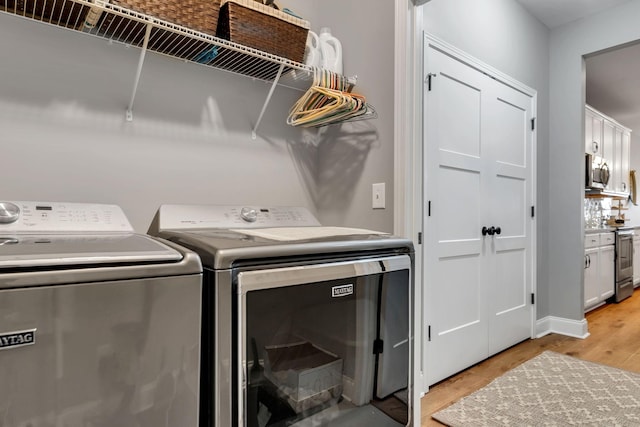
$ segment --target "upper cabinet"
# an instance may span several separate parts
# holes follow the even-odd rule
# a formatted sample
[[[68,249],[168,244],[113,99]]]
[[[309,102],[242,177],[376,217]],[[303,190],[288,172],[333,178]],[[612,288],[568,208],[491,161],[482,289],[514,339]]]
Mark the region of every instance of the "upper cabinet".
[[[630,180],[630,151],[631,131],[626,131],[621,133],[621,174],[620,187],[621,191],[626,193],[630,193],[630,189],[631,185]]]
[[[598,114],[587,108],[585,115],[585,152],[593,155],[594,156],[602,156],[603,121],[603,118]]]
[[[604,190],[608,193],[616,193],[620,196],[628,196],[630,189],[630,148],[631,130],[595,109],[587,105],[585,112],[585,152],[593,155],[594,170],[606,165],[610,173],[610,177],[607,185]]]

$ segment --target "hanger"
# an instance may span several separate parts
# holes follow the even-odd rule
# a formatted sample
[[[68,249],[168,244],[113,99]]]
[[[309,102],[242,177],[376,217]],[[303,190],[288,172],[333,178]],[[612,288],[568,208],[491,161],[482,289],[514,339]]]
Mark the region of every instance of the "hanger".
[[[291,109],[286,122],[293,126],[311,127],[332,124],[365,114],[368,110],[364,96],[351,93],[353,86],[346,77],[325,69],[314,67],[314,76],[312,85],[294,105]]]

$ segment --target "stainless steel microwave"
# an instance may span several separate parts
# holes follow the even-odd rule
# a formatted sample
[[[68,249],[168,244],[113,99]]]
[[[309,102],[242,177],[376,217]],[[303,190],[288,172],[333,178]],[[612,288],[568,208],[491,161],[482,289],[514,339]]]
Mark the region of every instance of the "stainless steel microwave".
[[[594,164],[593,155],[585,152],[585,188],[589,188],[606,189],[610,178],[610,171],[606,162],[603,158],[598,164]]]

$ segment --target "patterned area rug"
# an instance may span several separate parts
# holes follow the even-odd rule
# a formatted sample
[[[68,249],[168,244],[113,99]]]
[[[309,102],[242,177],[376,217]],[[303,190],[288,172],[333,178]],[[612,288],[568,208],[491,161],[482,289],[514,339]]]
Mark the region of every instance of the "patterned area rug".
[[[434,419],[452,427],[466,426],[640,426],[640,374],[629,372],[549,351],[546,351],[513,369],[484,387],[450,406],[432,415]]]

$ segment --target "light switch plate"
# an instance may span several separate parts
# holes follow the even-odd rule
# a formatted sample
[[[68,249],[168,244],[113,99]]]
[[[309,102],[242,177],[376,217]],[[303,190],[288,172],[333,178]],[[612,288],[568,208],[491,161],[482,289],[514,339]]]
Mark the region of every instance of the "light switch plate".
[[[385,209],[385,183],[376,183],[372,185],[372,209]]]

